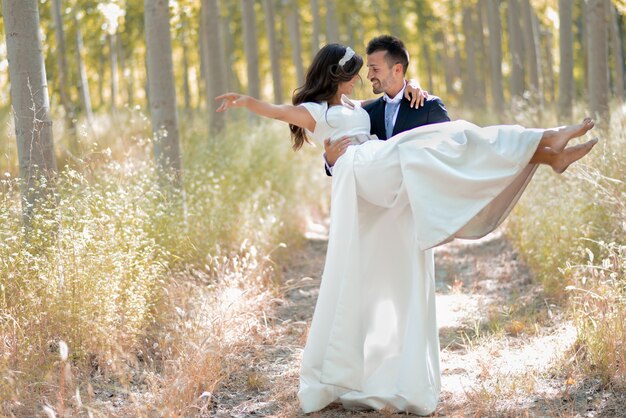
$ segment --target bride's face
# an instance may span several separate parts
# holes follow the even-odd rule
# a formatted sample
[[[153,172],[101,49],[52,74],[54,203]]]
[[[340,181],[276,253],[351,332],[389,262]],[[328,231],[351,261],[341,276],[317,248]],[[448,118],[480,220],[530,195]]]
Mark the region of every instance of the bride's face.
[[[358,79],[359,75],[355,75],[350,81],[344,82],[339,83],[338,88],[338,93],[339,95],[343,94],[347,96],[351,95],[353,91],[354,87],[354,85]]]

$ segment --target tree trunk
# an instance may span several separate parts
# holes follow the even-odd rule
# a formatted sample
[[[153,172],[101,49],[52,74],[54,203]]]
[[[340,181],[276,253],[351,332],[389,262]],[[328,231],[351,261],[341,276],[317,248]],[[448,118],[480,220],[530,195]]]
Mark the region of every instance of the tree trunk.
[[[104,82],[105,62],[105,58],[104,54],[100,54],[98,62],[99,63],[98,82],[98,95],[99,99],[98,108],[102,108],[105,102],[104,95]],[[104,49],[104,45],[100,45],[103,47]]]
[[[538,94],[541,90],[539,75],[541,71],[540,55],[538,51],[539,40],[538,39],[537,28],[533,21],[534,10],[530,4],[530,0],[521,0],[521,7],[523,27],[523,32],[525,61],[527,62],[528,76],[528,90],[532,91],[534,94]]]
[[[613,93],[620,103],[624,100],[624,57],[622,47],[622,39],[620,35],[620,31],[618,21],[618,14],[614,4],[609,1],[608,5],[610,9],[610,16],[611,50],[614,64],[613,73]]]
[[[119,86],[117,66],[117,61],[116,34],[108,34],[109,46],[110,59],[111,71],[111,88],[110,92],[111,110],[114,115],[117,110],[117,94]]]
[[[523,42],[519,20],[520,16],[518,0],[508,0],[508,13],[509,45],[511,56],[511,77],[510,81],[511,97],[517,96],[520,97],[523,95],[525,89],[524,82],[524,65]]]
[[[59,92],[64,112],[65,127],[70,137],[70,148],[73,154],[78,154],[78,141],[76,129],[74,110],[68,91],[68,66],[67,61],[65,37],[61,4],[61,0],[53,0],[53,14],[57,47],[57,52],[56,50],[59,81]]]
[[[202,12],[205,24],[204,28],[205,32],[205,69],[207,72],[204,77],[206,86],[206,97],[210,130],[214,132],[218,132],[224,128],[224,114],[216,113],[219,103],[215,101],[215,97],[225,92],[227,86],[223,64],[225,60],[220,36],[219,15],[219,8],[217,0],[202,0]]]
[[[149,98],[152,120],[154,148],[155,157],[160,175],[167,179],[169,184],[178,189],[182,188],[182,179],[181,172],[182,168],[179,138],[178,118],[174,80],[172,52],[169,17],[169,2],[165,0],[144,0],[144,11],[147,53],[147,64],[150,98]]]
[[[326,0],[326,25],[327,43],[336,43],[340,41],[338,19],[337,21],[336,10],[334,0]]]
[[[463,31],[465,35],[465,41],[466,63],[464,74],[465,74],[463,87],[465,99],[465,103],[471,106],[478,103],[477,96],[479,93],[477,87],[476,54],[474,38],[475,36],[472,19],[472,13],[470,8],[466,7],[463,11]]]
[[[40,35],[38,0],[2,0],[2,8],[9,66],[10,90],[15,126],[21,182],[22,202],[22,211],[25,222],[28,226],[34,210],[40,200],[53,194],[53,181],[56,170],[52,125],[42,45]],[[40,181],[43,176],[47,181]]]
[[[191,97],[189,75],[189,71],[190,69],[189,64],[187,40],[187,33],[185,32],[183,36],[182,44],[183,48],[183,83],[184,103],[184,107],[188,112],[191,108]]]
[[[274,98],[274,103],[283,103],[282,87],[281,66],[280,61],[279,46],[277,41],[274,17],[274,9],[273,0],[263,0],[263,4],[265,13],[265,20],[266,34],[269,46],[271,69]]]
[[[312,17],[312,33],[311,37],[312,47],[312,58],[318,52],[319,48],[321,32],[321,20],[319,10],[319,0],[310,0]]]
[[[573,100],[575,88],[574,84],[573,69],[574,60],[573,55],[573,5],[571,0],[559,0],[559,17],[560,23],[559,27],[560,51],[559,88],[558,108],[561,118],[568,120],[572,118],[572,112]]]
[[[256,21],[254,7],[254,0],[241,0],[242,6],[244,41],[244,46],[247,64],[248,88],[248,95],[256,98],[260,98],[259,60],[259,55],[258,51],[257,38]]]
[[[388,3],[389,28],[389,33],[394,36],[398,37],[401,39],[405,38],[402,30],[404,21],[404,14],[402,8],[402,3],[397,0],[389,0]],[[427,52],[423,52],[423,54],[428,54]]]
[[[588,12],[590,16],[588,61],[589,69],[589,89],[590,109],[593,115],[599,118],[603,124],[607,125],[609,116],[609,96],[608,39],[607,4],[605,0],[587,0]]]
[[[488,0],[489,40],[489,48],[491,76],[491,86],[493,102],[493,109],[498,112],[504,110],[504,101],[502,75],[502,30],[499,7],[500,5],[500,0]]]
[[[297,0],[292,0],[289,5],[288,18],[287,16],[288,22],[289,36],[291,40],[292,52],[292,59],[295,65],[297,86],[302,86],[304,83],[304,68],[302,58],[302,52],[299,22],[300,18]]]
[[[231,3],[229,2],[226,8],[225,13],[221,15],[221,37],[225,55],[224,70],[228,90],[233,91],[242,91],[241,83],[236,72],[230,70],[235,67],[236,58],[235,53],[235,44],[231,30],[231,23],[234,19],[233,17],[236,7],[236,3]]]
[[[553,44],[552,34],[549,28],[544,28],[540,31],[545,39],[544,43],[545,45],[545,54],[544,79],[544,89],[546,98],[549,103],[555,103],[555,81],[553,65]]]
[[[73,10],[72,15],[75,29],[76,45],[76,59],[77,63],[79,80],[78,81],[78,88],[82,105],[87,121],[90,126],[93,126],[93,115],[92,106],[87,75],[85,65],[82,56],[82,51],[84,48],[82,34],[76,14],[77,14],[76,10]]]
[[[117,52],[119,59],[119,65],[126,90],[126,94],[127,98],[126,105],[132,107],[134,100],[134,88],[132,76],[132,69],[127,65],[125,52],[123,46],[122,42],[120,42],[120,37],[116,37],[116,42]]]
[[[456,95],[454,87],[454,74],[452,68],[452,59],[449,54],[451,48],[449,45],[446,32],[440,31],[438,36],[443,46],[443,68],[445,81],[446,91],[446,96],[452,97]]]

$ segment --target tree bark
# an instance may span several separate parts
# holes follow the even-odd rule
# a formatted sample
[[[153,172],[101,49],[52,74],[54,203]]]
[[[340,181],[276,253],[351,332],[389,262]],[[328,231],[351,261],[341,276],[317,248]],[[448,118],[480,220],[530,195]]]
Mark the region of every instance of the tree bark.
[[[524,47],[525,59],[528,77],[529,90],[533,91],[536,95],[541,92],[540,77],[540,54],[538,51],[538,47],[539,43],[536,24],[533,21],[534,11],[529,0],[521,0],[521,7],[523,26]]]
[[[463,30],[465,37],[465,42],[466,64],[464,74],[465,74],[463,87],[465,102],[470,106],[478,103],[477,96],[479,93],[477,87],[476,54],[474,38],[476,36],[473,25],[472,12],[470,8],[466,7],[463,11]]]
[[[605,0],[587,0],[588,12],[590,16],[589,37],[588,65],[589,71],[589,92],[590,110],[595,117],[599,118],[602,124],[608,124],[609,112],[609,96],[608,39],[607,4]]]
[[[53,181],[56,171],[52,124],[42,45],[40,35],[38,0],[2,0],[2,7],[9,65],[10,90],[15,126],[21,182],[22,210],[24,221],[28,225],[34,210],[41,200],[53,194]],[[42,177],[47,180],[42,182]]]
[[[490,49],[489,47],[491,78],[491,85],[493,104],[493,109],[500,113],[504,108],[504,100],[502,76],[502,30],[499,7],[500,5],[500,0],[488,0],[489,40]]]
[[[621,103],[624,99],[624,56],[622,48],[622,38],[620,35],[620,31],[618,21],[619,17],[615,6],[612,2],[608,1],[608,5],[610,9],[610,25],[611,49],[614,66],[613,71],[613,94]]]
[[[302,50],[299,23],[300,18],[298,4],[298,0],[292,0],[289,5],[288,18],[287,16],[288,22],[289,36],[291,40],[292,52],[292,59],[295,65],[297,86],[302,86],[304,83],[304,69],[302,57]]]
[[[544,28],[540,31],[545,39],[544,43],[545,47],[545,56],[544,84],[545,95],[548,103],[555,103],[555,81],[553,65],[553,44],[552,34],[549,28]]]
[[[510,83],[511,97],[517,96],[521,97],[525,91],[524,78],[523,41],[519,22],[520,16],[518,0],[508,0],[509,47],[511,55],[511,74]]]
[[[338,20],[336,14],[336,10],[334,0],[326,0],[326,25],[327,43],[336,43],[340,41]]]
[[[254,7],[254,0],[241,0],[242,6],[244,41],[244,46],[247,64],[248,88],[248,95],[256,98],[260,98],[259,60],[259,55],[258,51],[257,38],[256,21]]]
[[[265,13],[265,20],[266,34],[269,46],[271,69],[273,89],[275,103],[283,103],[282,82],[279,47],[276,35],[276,32],[273,0],[263,0],[263,4]]]
[[[204,77],[206,86],[206,96],[210,131],[219,132],[224,128],[224,114],[216,113],[219,103],[215,101],[215,97],[225,92],[227,86],[223,64],[225,60],[222,44],[220,37],[220,29],[219,8],[217,0],[202,0],[202,13],[204,17],[205,43],[205,69],[207,72]]]
[[[111,106],[111,110],[114,115],[117,111],[117,95],[119,87],[117,57],[116,38],[117,38],[116,34],[108,34],[109,45],[109,49],[111,72],[110,96]]]
[[[321,19],[319,11],[319,0],[310,0],[311,9],[312,17],[312,33],[311,37],[312,47],[312,58],[318,52],[319,48],[321,32]]]
[[[560,49],[559,90],[558,106],[560,116],[567,120],[571,119],[574,93],[575,90],[573,72],[573,66],[574,62],[573,55],[573,6],[571,0],[559,0],[559,17],[560,23],[559,27]]]
[[[76,10],[73,10],[72,14],[75,30],[76,54],[76,58],[78,70],[78,88],[83,109],[86,118],[89,125],[93,127],[93,113],[88,81],[85,65],[81,55],[84,48],[82,34],[80,28],[80,24],[76,15],[77,14]]]
[[[182,165],[179,138],[178,115],[176,101],[169,17],[169,2],[165,0],[144,0],[144,11],[147,52],[147,65],[150,97],[149,98],[152,119],[154,151],[159,173],[171,185],[178,189],[182,188]]]
[[[74,110],[68,90],[68,69],[65,37],[61,4],[61,0],[53,0],[53,14],[57,47],[56,53],[57,57],[59,92],[62,106],[64,110],[64,115],[65,127],[70,137],[70,146],[72,153],[76,154],[78,151],[78,141],[76,129]]]

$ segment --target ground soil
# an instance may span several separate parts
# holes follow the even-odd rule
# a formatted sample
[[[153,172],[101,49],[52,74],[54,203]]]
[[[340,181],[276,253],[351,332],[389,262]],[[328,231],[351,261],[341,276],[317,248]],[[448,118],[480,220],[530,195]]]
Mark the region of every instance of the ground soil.
[[[601,382],[585,379],[568,357],[575,347],[576,330],[555,305],[544,298],[540,287],[531,281],[531,273],[505,236],[500,231],[478,241],[457,241],[436,249],[437,309],[441,348],[442,391],[439,405],[434,416],[533,416],[626,417],[626,398],[623,392],[603,387]],[[295,249],[282,269],[281,297],[269,318],[273,335],[267,344],[254,345],[249,355],[251,365],[231,374],[213,394],[210,416],[239,418],[264,416],[295,417],[306,416],[299,411],[297,399],[299,363],[317,296],[327,243],[322,225],[314,232],[310,232],[301,248]],[[346,411],[338,403],[310,416],[327,418],[350,416],[406,416],[386,411]]]

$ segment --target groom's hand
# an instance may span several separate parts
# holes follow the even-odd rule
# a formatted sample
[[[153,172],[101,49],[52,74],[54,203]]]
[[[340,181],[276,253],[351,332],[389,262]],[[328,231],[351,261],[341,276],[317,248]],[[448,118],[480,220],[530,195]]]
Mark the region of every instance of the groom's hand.
[[[350,137],[346,136],[331,143],[330,138],[324,140],[325,155],[326,161],[329,167],[333,167],[336,162],[340,156],[344,154],[351,141]]]

